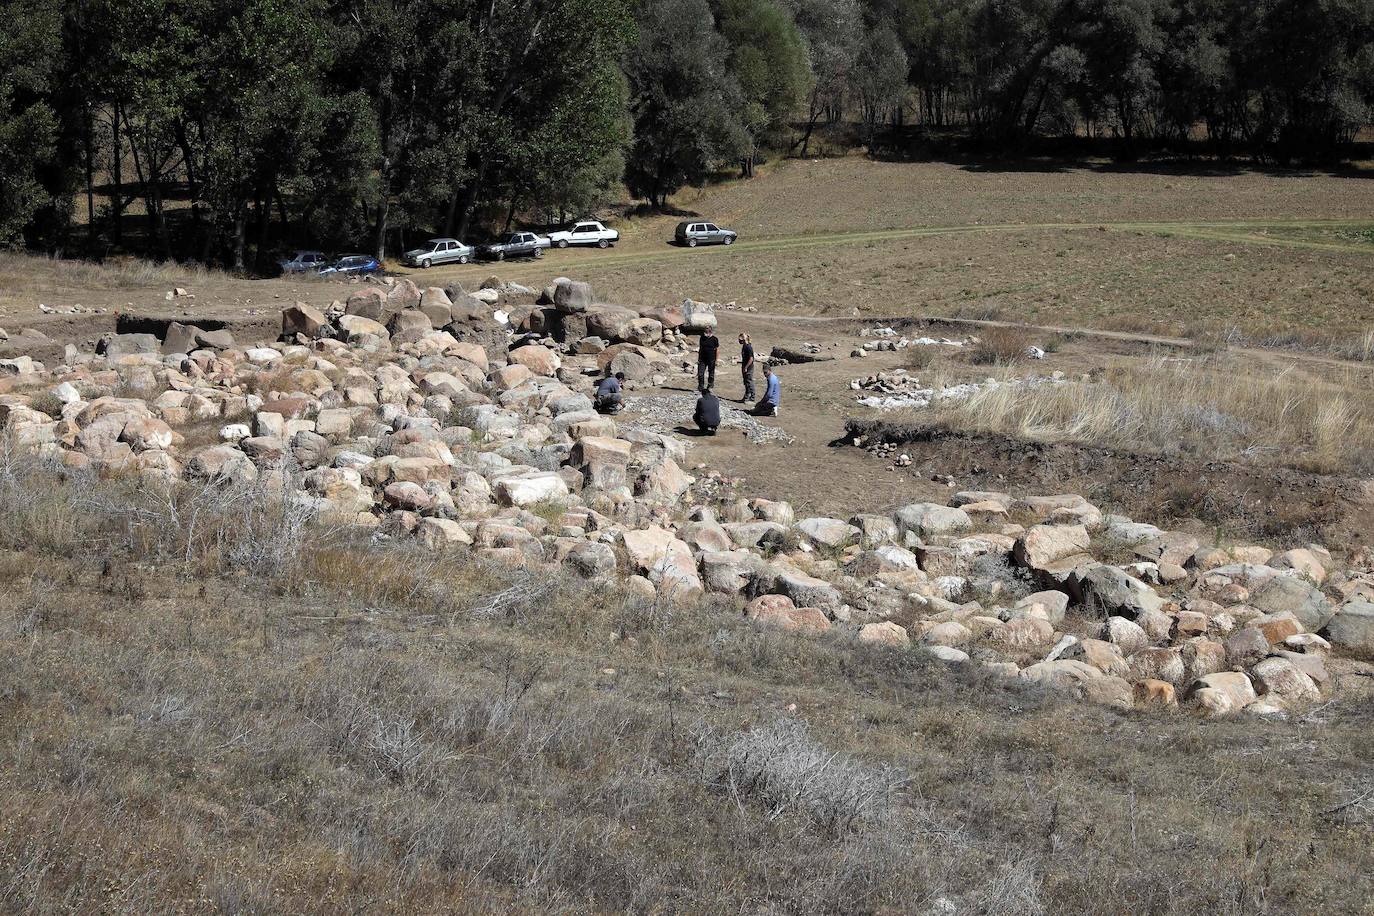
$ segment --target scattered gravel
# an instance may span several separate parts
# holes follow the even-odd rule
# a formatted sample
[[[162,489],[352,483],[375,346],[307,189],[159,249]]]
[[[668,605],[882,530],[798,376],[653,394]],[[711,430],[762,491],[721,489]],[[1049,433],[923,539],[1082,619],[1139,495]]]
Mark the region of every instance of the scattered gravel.
[[[627,397],[624,412],[616,418],[622,425],[663,433],[672,432],[675,427],[683,426],[695,429],[692,419],[697,398],[692,395],[646,395]],[[722,400],[722,429],[729,428],[741,430],[755,443],[772,442],[790,443],[794,440],[781,428],[764,424],[743,409]]]

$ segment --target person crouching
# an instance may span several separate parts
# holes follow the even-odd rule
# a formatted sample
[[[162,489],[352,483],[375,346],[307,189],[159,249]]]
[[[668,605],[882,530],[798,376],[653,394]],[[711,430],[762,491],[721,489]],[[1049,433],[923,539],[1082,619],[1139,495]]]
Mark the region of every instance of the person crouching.
[[[606,376],[598,383],[595,394],[594,407],[597,412],[603,414],[613,414],[618,412],[623,408],[622,393],[622,384],[625,377],[623,372],[618,372],[613,375],[607,370]]]
[[[695,408],[693,419],[698,428],[705,434],[714,436],[721,423],[721,410],[719,398],[708,388],[704,388],[701,392]]]
[[[771,365],[765,363],[764,370],[765,394],[753,410],[753,414],[757,416],[768,416],[777,417],[780,405],[780,380]]]

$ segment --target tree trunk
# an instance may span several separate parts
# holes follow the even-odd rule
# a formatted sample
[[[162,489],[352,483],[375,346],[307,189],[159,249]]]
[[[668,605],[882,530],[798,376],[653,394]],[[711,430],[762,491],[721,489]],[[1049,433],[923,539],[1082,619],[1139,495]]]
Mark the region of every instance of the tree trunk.
[[[84,132],[85,174],[88,218],[87,233],[87,240],[88,248],[93,247],[95,236],[94,176],[93,110],[88,102],[85,109]]]
[[[385,242],[388,225],[390,198],[389,178],[383,178],[383,193],[378,205],[374,237],[374,249],[376,258],[380,262],[384,262],[385,256]]]
[[[457,214],[457,209],[460,195],[458,190],[455,189],[450,195],[445,220],[443,233],[445,236],[452,237],[454,229],[454,225]]]
[[[478,165],[473,178],[464,193],[457,228],[458,237],[463,238],[468,234],[473,213],[483,184],[488,166],[488,156],[480,155],[478,161]]]
[[[122,188],[122,144],[120,128],[120,105],[115,103],[112,110],[112,176],[113,192],[111,196],[111,211],[113,223],[112,238],[116,246],[122,246],[123,193]]]
[[[266,256],[269,249],[269,242],[271,215],[270,203],[271,189],[275,182],[271,182],[260,190],[256,203],[257,224],[256,229],[256,249],[254,267],[255,274],[263,274],[266,262]]]
[[[233,268],[236,273],[243,273],[245,266],[245,236],[246,232],[245,205],[241,202],[236,209],[234,221],[233,260]]]

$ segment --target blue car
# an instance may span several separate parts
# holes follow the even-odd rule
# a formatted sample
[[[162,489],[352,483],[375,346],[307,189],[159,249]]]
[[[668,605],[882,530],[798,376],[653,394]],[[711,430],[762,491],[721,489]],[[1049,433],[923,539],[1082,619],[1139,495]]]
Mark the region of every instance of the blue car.
[[[333,265],[319,270],[319,276],[328,277],[345,275],[350,276],[359,276],[380,273],[383,265],[375,258],[367,255],[351,255],[343,257]]]

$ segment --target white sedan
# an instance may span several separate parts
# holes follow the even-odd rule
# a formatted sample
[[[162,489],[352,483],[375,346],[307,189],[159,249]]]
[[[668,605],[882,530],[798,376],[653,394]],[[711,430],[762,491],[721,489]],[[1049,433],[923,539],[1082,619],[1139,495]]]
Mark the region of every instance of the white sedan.
[[[551,233],[549,238],[553,246],[565,249],[571,245],[594,245],[605,250],[619,239],[618,231],[606,228],[600,221],[583,221],[575,224],[568,229]]]

